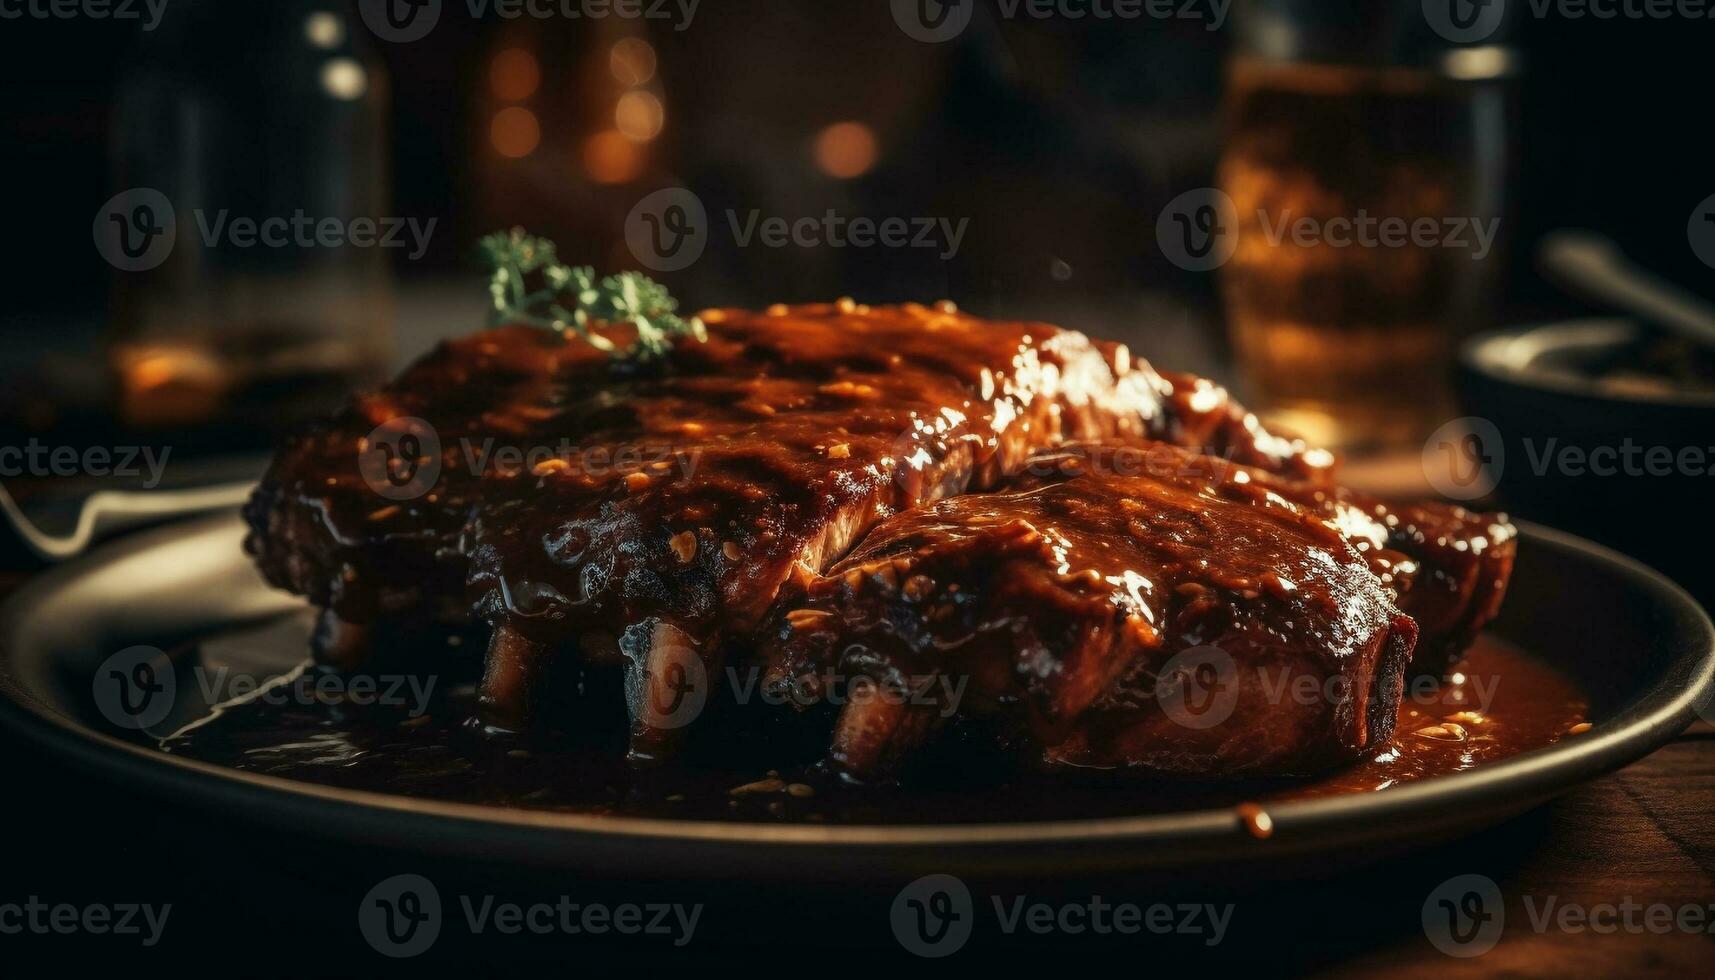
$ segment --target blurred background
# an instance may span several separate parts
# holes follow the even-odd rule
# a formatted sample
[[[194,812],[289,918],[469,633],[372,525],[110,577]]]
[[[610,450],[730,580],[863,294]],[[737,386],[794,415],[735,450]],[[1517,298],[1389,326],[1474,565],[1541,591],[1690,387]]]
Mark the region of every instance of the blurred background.
[[[1639,550],[1611,518],[1618,508],[1689,506],[1707,483],[1671,490],[1672,479],[1564,485],[1523,465],[1544,418],[1569,426],[1564,409],[1509,398],[1459,359],[1460,344],[1482,331],[1615,311],[1596,291],[1543,271],[1542,243],[1557,230],[1588,229],[1687,299],[1715,300],[1715,249],[1699,249],[1697,211],[1715,191],[1699,131],[1713,20],[1570,15],[1557,4],[1268,0],[1138,6],[919,0],[788,4],[766,0],[639,0],[639,4],[166,0],[158,14],[138,0],[133,17],[19,15],[0,26],[6,200],[17,229],[0,321],[0,445],[172,447],[166,484],[220,480],[256,462],[283,429],[334,408],[349,388],[381,379],[439,339],[481,326],[487,297],[471,249],[479,235],[516,224],[552,238],[571,262],[651,271],[690,307],[853,298],[874,302],[949,298],[980,315],[1046,319],[1124,341],[1162,367],[1214,376],[1274,419],[1346,452],[1354,482],[1502,504]],[[1644,402],[1702,405],[1687,434],[1600,391],[1586,404],[1621,427],[1600,436],[1677,447],[1707,440],[1707,356],[1645,323],[1621,345],[1626,365],[1579,352],[1567,373],[1630,378]],[[1432,219],[1436,241],[1333,248],[1335,218]],[[668,187],[688,190],[704,225],[689,263],[643,251],[687,212],[640,203]],[[827,215],[927,228],[920,244],[834,242]],[[93,484],[85,473],[7,473],[7,488],[46,507]],[[811,239],[771,245],[760,229],[771,219],[818,221]],[[297,222],[278,246],[250,241],[268,218]],[[1487,441],[1446,425],[1470,415],[1493,423]],[[1299,217],[1316,223],[1303,241],[1289,233]],[[1428,471],[1443,457],[1464,479]]]

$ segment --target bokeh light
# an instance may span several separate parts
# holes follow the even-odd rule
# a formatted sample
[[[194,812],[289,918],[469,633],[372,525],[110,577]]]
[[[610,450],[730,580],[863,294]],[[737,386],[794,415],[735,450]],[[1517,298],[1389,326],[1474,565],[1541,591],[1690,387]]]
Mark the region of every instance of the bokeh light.
[[[320,84],[324,91],[334,98],[344,101],[352,101],[361,98],[368,89],[367,73],[360,63],[348,57],[334,57],[324,62],[320,71]]]
[[[610,51],[610,71],[617,80],[626,86],[640,86],[649,82],[654,77],[657,67],[657,56],[654,48],[649,42],[638,38],[626,38],[615,43]]]
[[[305,39],[314,47],[324,50],[333,50],[345,41],[345,27],[340,18],[331,12],[317,11],[307,15],[304,24]]]
[[[592,181],[605,184],[619,184],[634,180],[643,172],[644,152],[640,146],[616,130],[606,130],[592,135],[583,146],[584,169]]]
[[[536,92],[541,82],[541,71],[536,57],[528,51],[516,47],[499,51],[491,62],[489,77],[491,90],[497,98],[509,101],[520,101],[528,98]]]
[[[645,142],[654,138],[660,133],[664,122],[664,107],[660,99],[649,91],[632,91],[620,96],[615,111],[615,126],[624,136],[635,141]]]
[[[878,143],[872,128],[857,122],[839,122],[822,129],[815,139],[814,150],[817,165],[823,172],[838,178],[853,178],[869,171],[876,163],[879,153]]]
[[[491,142],[497,152],[505,157],[517,159],[527,156],[535,150],[540,141],[540,126],[535,114],[526,108],[514,106],[503,109],[496,113],[491,124]]]

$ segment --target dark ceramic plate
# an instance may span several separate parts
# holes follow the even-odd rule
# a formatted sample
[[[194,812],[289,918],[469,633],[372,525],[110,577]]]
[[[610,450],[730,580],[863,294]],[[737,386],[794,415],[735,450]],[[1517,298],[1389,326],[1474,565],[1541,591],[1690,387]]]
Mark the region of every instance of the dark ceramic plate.
[[[287,830],[495,862],[646,875],[703,875],[848,879],[928,872],[1058,876],[1083,872],[1303,865],[1340,855],[1384,853],[1467,832],[1524,810],[1584,781],[1632,762],[1669,740],[1692,720],[1715,675],[1715,634],[1708,617],[1678,586],[1627,558],[1544,527],[1525,527],[1514,589],[1492,632],[1560,669],[1592,693],[1592,732],[1505,761],[1381,792],[1272,804],[1273,838],[1252,840],[1231,809],[1045,822],[938,825],[796,825],[632,819],[456,804],[313,785],[214,766],[155,751],[110,734],[93,702],[92,673],[107,654],[132,644],[267,621],[300,608],[261,582],[240,550],[242,529],[235,516],[224,516],[165,528],[125,541],[41,577],[0,608],[0,724],[118,785],[142,788]]]

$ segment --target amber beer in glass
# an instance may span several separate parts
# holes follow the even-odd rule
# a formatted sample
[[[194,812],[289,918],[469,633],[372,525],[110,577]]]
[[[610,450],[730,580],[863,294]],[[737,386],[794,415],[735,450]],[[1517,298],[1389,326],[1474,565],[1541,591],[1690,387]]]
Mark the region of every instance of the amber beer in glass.
[[[1505,53],[1500,48],[1452,52],[1448,63],[1432,67],[1282,61],[1241,55],[1230,64],[1226,141],[1217,184],[1232,198],[1238,223],[1236,248],[1220,272],[1222,293],[1240,366],[1276,421],[1327,444],[1350,450],[1413,445],[1451,415],[1449,374],[1455,341],[1483,322],[1500,256],[1500,187],[1506,156]]]

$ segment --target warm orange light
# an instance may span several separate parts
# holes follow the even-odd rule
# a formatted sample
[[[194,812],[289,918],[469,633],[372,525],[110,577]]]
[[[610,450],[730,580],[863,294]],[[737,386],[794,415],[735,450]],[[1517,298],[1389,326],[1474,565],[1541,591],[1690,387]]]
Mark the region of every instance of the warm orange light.
[[[838,178],[851,178],[859,176],[871,169],[876,162],[880,150],[872,128],[857,122],[840,122],[826,127],[816,137],[814,151],[817,164],[825,173]]]
[[[583,145],[583,161],[586,172],[593,181],[606,184],[621,184],[635,179],[641,174],[644,163],[644,152],[641,147],[616,130],[606,130],[592,135]]]
[[[540,126],[534,113],[527,109],[515,106],[502,109],[494,117],[491,124],[491,142],[498,153],[509,158],[522,158],[533,152],[540,142]]]
[[[615,115],[615,127],[627,138],[640,142],[649,141],[659,134],[664,122],[664,107],[660,99],[649,91],[632,91],[621,96],[616,106]]]
[[[165,355],[157,355],[144,358],[132,365],[128,379],[137,389],[144,390],[160,387],[176,379],[180,373],[178,365],[173,357]]]
[[[541,76],[539,65],[534,55],[524,49],[513,48],[500,51],[495,56],[490,67],[490,89],[497,98],[510,101],[520,101],[528,98],[536,92],[540,84]]]
[[[648,41],[638,38],[627,38],[616,42],[610,51],[610,70],[616,79],[627,86],[639,86],[647,83],[654,77],[657,66],[657,56],[655,50]]]

